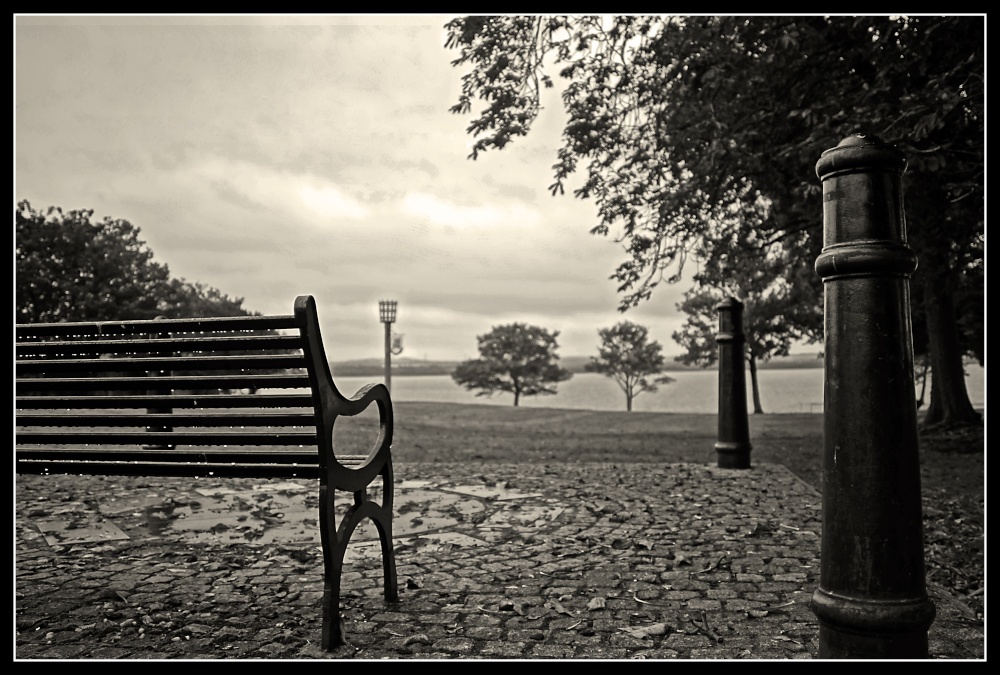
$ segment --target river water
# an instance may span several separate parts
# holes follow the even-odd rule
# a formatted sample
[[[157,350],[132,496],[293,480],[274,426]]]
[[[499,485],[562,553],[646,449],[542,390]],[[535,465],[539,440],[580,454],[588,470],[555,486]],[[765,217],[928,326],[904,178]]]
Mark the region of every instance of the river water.
[[[658,391],[641,393],[633,401],[633,411],[689,413],[716,413],[718,409],[718,374],[715,369],[669,372],[675,381],[658,387]],[[804,369],[768,369],[758,371],[761,402],[765,413],[823,412],[823,368]],[[526,407],[541,407],[602,410],[625,410],[625,395],[612,379],[596,373],[580,373],[557,385],[558,394],[522,397],[519,405]],[[431,376],[397,376],[391,381],[393,401],[419,401],[513,405],[513,395],[505,393],[486,398],[461,388],[447,375]],[[977,365],[967,366],[967,385],[973,405],[982,410],[985,401],[984,370]],[[350,396],[364,384],[382,381],[377,377],[335,377],[335,382],[344,395]],[[749,377],[747,373],[748,411],[753,411]]]

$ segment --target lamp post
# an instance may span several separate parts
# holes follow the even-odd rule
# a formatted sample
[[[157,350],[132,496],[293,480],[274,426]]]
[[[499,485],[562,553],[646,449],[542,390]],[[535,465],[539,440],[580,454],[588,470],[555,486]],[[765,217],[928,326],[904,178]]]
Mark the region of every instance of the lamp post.
[[[397,348],[393,343],[391,325],[396,321],[397,301],[393,300],[379,300],[379,307],[380,320],[384,325],[385,344],[384,347],[384,382],[387,389],[391,392],[391,355],[401,353],[401,344]]]

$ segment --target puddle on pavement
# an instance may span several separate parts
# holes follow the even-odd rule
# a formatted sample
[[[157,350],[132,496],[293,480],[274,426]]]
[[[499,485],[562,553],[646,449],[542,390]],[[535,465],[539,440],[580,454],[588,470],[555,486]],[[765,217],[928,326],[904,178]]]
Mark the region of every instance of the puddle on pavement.
[[[79,543],[124,540],[129,539],[128,535],[111,522],[100,520],[83,524],[76,524],[72,521],[62,520],[52,520],[50,521],[37,521],[36,525],[50,546],[66,545]]]
[[[55,519],[36,523],[50,545],[129,538],[129,533],[134,537],[182,536],[195,541],[272,543],[319,542],[318,519],[318,494],[313,482],[284,481],[264,484],[242,489],[226,486],[199,488],[169,495],[129,496],[101,504],[100,515],[115,518],[119,525],[100,518],[92,518],[86,523]],[[513,527],[536,527],[557,517],[564,510],[562,506],[515,501],[542,496],[515,492],[502,486],[464,485],[452,486],[436,485],[430,481],[410,480],[397,484],[394,509],[394,537],[398,539],[418,536],[437,545],[481,545]],[[379,554],[377,528],[366,518],[354,533],[349,553],[353,555]],[[452,531],[462,521],[488,510],[494,511],[483,522],[483,539]],[[337,505],[338,519],[351,503],[347,496],[338,493]],[[381,489],[374,488],[369,492],[375,501],[381,501]]]

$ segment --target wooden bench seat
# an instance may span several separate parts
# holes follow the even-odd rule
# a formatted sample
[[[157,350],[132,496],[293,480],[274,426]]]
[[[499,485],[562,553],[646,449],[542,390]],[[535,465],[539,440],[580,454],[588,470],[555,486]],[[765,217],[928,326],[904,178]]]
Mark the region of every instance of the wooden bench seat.
[[[347,399],[335,387],[321,338],[314,299],[303,295],[295,300],[293,315],[31,324],[16,325],[16,471],[25,474],[55,474],[304,478],[319,480],[319,529],[324,561],[323,648],[329,650],[345,642],[340,613],[340,582],[347,545],[355,528],[366,518],[375,524],[381,543],[385,600],[398,601],[392,532],[393,484],[391,453],[393,422],[391,399],[384,384],[369,384]],[[333,444],[336,418],[358,416],[374,403],[378,411],[378,433],[367,455],[337,455]],[[338,491],[352,494],[352,504],[338,522],[333,502]]]

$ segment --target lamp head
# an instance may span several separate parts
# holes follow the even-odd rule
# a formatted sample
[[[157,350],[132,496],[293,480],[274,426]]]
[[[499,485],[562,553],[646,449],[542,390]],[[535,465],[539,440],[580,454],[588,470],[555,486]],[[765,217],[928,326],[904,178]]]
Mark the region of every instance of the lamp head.
[[[397,301],[393,300],[380,300],[379,305],[380,321],[383,323],[391,323],[395,322],[396,317]]]

